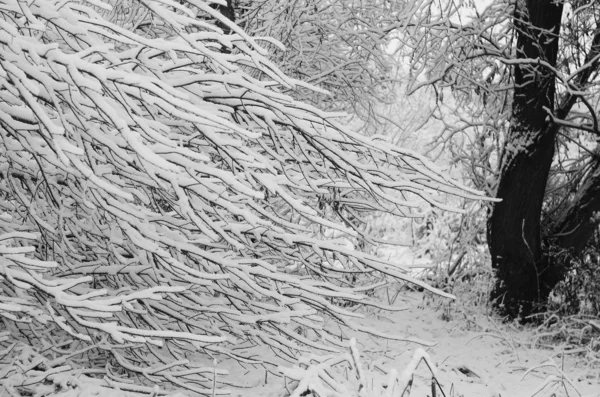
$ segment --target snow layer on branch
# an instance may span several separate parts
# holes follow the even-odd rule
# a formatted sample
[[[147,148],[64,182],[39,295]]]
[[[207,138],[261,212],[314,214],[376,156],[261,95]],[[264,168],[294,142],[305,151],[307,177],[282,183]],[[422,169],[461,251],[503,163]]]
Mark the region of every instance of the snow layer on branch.
[[[481,194],[457,185],[421,156],[407,150],[371,141],[337,123],[335,117],[283,94],[282,90],[301,83],[280,72],[257,42],[202,1],[177,2],[146,0],[107,3],[42,0],[27,3],[10,0],[0,3],[0,272],[3,295],[0,314],[11,323],[13,338],[24,335],[46,347],[69,335],[74,344],[86,342],[97,352],[98,371],[106,371],[116,388],[134,390],[122,377],[135,376],[144,384],[164,383],[204,395],[215,385],[184,357],[189,349],[210,355],[224,354],[244,362],[274,363],[277,355],[292,360],[297,351],[335,350],[335,338],[326,326],[328,316],[351,328],[357,314],[336,303],[343,300],[369,304],[363,294],[370,286],[351,284],[348,274],[373,271],[373,286],[388,277],[411,280],[403,267],[348,248],[322,231],[334,229],[352,235],[365,235],[358,215],[380,211],[406,217],[419,200],[446,207],[434,198],[438,191],[478,199]],[[257,360],[243,355],[234,347],[245,342],[270,344],[275,355]],[[233,33],[227,36],[214,26],[217,20],[232,27]],[[128,372],[112,372],[108,362],[115,362]],[[69,365],[90,366],[90,361],[69,361]],[[288,273],[290,264],[301,270]]]

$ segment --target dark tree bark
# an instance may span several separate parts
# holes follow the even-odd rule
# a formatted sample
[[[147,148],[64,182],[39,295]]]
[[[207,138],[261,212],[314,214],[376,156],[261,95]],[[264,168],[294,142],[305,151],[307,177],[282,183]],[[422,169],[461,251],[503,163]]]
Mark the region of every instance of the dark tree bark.
[[[227,5],[225,6],[217,4],[211,4],[211,7],[218,11],[225,17],[231,21],[235,23],[235,8],[232,0],[227,0]],[[225,34],[231,34],[231,29],[225,24],[217,21],[216,25],[222,29]]]
[[[517,30],[517,58],[524,61],[514,67],[515,90],[513,97],[512,118],[502,158],[501,172],[497,195],[502,201],[493,206],[488,226],[488,238],[493,267],[497,273],[497,283],[492,297],[503,312],[513,317],[528,315],[540,304],[546,301],[547,296],[560,277],[543,261],[540,227],[540,217],[548,175],[554,154],[555,142],[558,128],[548,115],[548,110],[554,109],[555,95],[555,75],[543,64],[556,65],[558,46],[558,36],[563,6],[552,0],[526,0],[519,3],[514,19]],[[540,59],[539,63],[528,60]]]

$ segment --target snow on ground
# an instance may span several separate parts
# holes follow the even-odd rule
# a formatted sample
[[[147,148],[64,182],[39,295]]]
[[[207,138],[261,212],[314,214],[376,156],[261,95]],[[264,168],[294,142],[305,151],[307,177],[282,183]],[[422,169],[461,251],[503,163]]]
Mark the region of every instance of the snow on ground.
[[[592,366],[579,354],[566,354],[558,347],[551,349],[532,346],[536,339],[532,330],[505,324],[484,314],[471,315],[437,299],[425,298],[422,293],[410,292],[398,298],[397,304],[406,306],[406,310],[393,313],[370,311],[363,322],[379,331],[404,334],[438,343],[434,347],[424,348],[439,371],[438,375],[444,394],[437,388],[435,396],[474,397],[527,397],[531,396],[548,397],[574,396],[600,397],[600,362]],[[421,346],[411,343],[380,339],[357,333],[349,336],[356,337],[363,368],[366,374],[367,386],[362,396],[385,396],[388,373],[392,368],[401,374]],[[232,397],[278,397],[288,395],[282,379],[261,370],[242,370],[233,371],[233,377],[239,385],[246,385],[244,389],[233,389]],[[431,385],[431,372],[422,362],[414,374],[412,388],[403,396],[418,397],[432,396]],[[353,372],[346,368],[339,371],[338,379],[346,377],[350,384],[357,381]],[[400,396],[396,388],[394,396]]]

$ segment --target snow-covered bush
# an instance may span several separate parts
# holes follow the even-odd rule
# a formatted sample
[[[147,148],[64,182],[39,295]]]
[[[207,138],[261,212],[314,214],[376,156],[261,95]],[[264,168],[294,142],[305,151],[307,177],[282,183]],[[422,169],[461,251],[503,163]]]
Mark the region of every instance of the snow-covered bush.
[[[361,315],[332,303],[339,300],[375,305],[361,294],[370,286],[348,284],[347,274],[372,272],[381,284],[388,277],[413,281],[403,267],[348,248],[325,232],[333,229],[354,237],[364,233],[361,215],[377,211],[400,216],[423,200],[445,209],[435,196],[440,192],[480,199],[480,194],[454,184],[424,158],[408,150],[366,138],[337,123],[335,117],[285,95],[281,91],[309,85],[284,75],[267,57],[261,43],[274,43],[269,37],[251,37],[204,1],[139,0],[109,1],[9,0],[0,3],[0,310],[6,355],[16,345],[32,346],[43,357],[31,367],[37,371],[2,372],[2,380],[31,395],[53,378],[74,373],[102,379],[105,385],[127,391],[152,392],[156,383],[198,394],[225,395],[212,360],[221,356],[252,364],[275,365],[280,357],[292,360],[299,351],[336,351],[341,345],[338,325],[379,334],[352,321]],[[252,357],[252,346],[270,346],[271,355]],[[227,35],[215,23],[231,29]]]

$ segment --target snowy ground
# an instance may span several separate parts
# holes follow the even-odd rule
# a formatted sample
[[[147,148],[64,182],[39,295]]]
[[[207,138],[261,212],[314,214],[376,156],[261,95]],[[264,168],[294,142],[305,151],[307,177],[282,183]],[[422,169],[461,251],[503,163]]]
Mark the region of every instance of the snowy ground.
[[[472,315],[436,300],[425,299],[421,293],[412,292],[400,298],[407,310],[394,313],[373,312],[368,314],[364,322],[380,331],[404,334],[438,343],[433,347],[425,349],[439,371],[438,376],[443,392],[437,389],[434,396],[477,397],[499,396],[506,397],[526,397],[530,396],[551,397],[569,396],[600,397],[600,363],[591,364],[582,354],[565,354],[560,347],[550,348],[532,347],[536,339],[533,331],[501,323],[483,314]],[[419,346],[412,343],[377,339],[364,335],[356,334],[357,344],[366,378],[367,387],[364,396],[385,396],[389,370],[396,369],[400,375],[409,364]],[[232,377],[247,389],[233,389],[232,397],[277,397],[288,395],[281,379],[269,374],[265,377],[265,371],[247,369],[243,371],[233,370]],[[405,397],[432,396],[431,385],[431,371],[422,362],[414,374],[412,388],[405,393]],[[337,379],[348,379],[348,384],[356,383],[356,376],[346,367],[338,370]],[[394,396],[400,396],[397,382]]]

